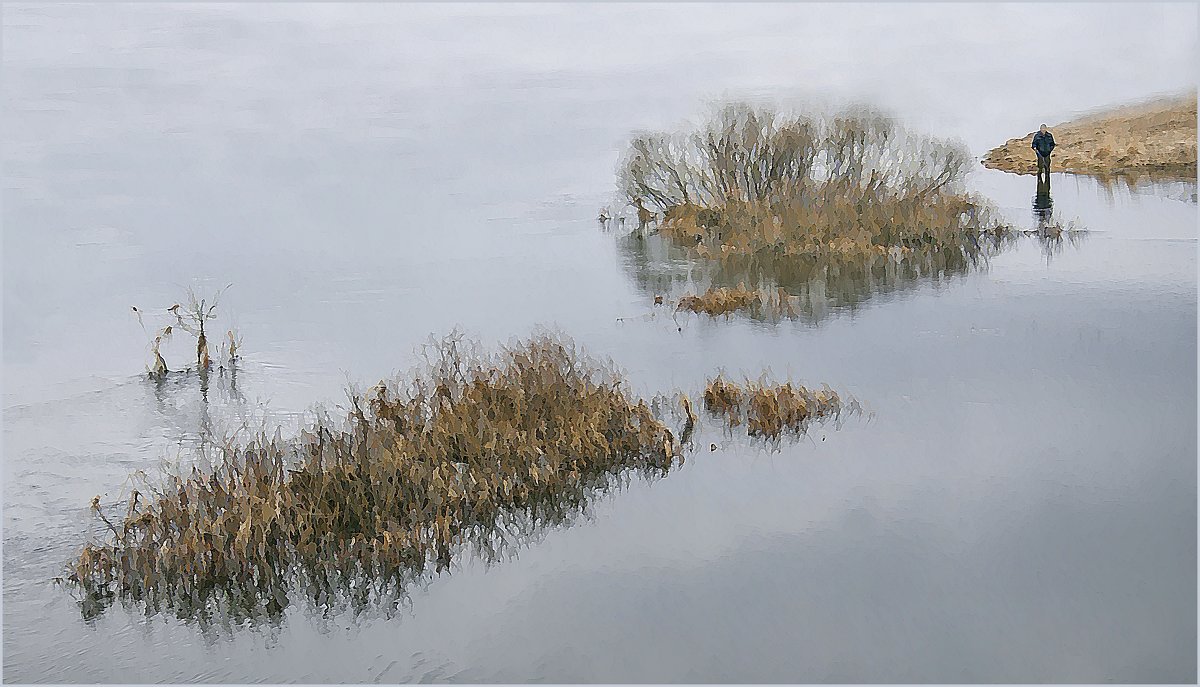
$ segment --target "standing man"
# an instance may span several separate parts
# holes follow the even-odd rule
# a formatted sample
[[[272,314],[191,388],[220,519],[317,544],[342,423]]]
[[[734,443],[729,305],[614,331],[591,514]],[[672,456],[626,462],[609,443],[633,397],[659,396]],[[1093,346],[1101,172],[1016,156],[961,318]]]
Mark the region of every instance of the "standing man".
[[[1037,155],[1038,167],[1038,173],[1039,179],[1044,173],[1048,182],[1050,170],[1050,156],[1056,144],[1052,135],[1048,130],[1046,125],[1042,124],[1038,133],[1035,134],[1032,141],[1032,147],[1035,151]]]

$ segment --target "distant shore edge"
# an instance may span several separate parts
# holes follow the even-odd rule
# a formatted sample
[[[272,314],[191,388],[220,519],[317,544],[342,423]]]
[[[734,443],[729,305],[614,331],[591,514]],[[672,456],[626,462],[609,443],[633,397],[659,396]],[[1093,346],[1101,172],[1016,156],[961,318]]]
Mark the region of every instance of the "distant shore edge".
[[[1049,127],[1057,144],[1052,157],[1052,171],[1092,175],[1155,174],[1195,176],[1197,169],[1197,95],[1194,91],[1185,95],[1162,98],[1138,104],[1118,106]],[[988,152],[981,161],[985,167],[1020,174],[1037,174],[1036,156],[1031,147],[1034,131],[1020,138],[1014,138]]]

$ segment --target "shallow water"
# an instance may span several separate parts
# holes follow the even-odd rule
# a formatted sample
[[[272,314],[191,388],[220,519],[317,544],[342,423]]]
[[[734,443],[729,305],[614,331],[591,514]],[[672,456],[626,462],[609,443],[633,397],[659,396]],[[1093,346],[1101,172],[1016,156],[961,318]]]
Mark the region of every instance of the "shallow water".
[[[673,127],[711,97],[871,99],[915,125],[964,139],[976,154],[1038,120],[1174,87],[1196,58],[1195,8],[1099,10],[1063,23],[1063,87],[1036,104],[1012,96],[1034,63],[1018,48],[1009,74],[994,72],[984,38],[925,33],[930,17],[1004,27],[1025,21],[1019,8],[764,6],[725,18],[721,6],[663,7],[4,6],[4,301],[4,677],[9,682],[719,681],[1077,681],[1190,682],[1196,679],[1196,183],[1183,181],[1123,185],[1054,174],[1053,216],[1089,229],[1076,244],[1049,250],[1029,237],[980,268],[943,279],[880,285],[852,305],[831,301],[817,318],[779,324],[654,313],[651,296],[682,266],[661,243],[600,231],[594,216],[611,198],[616,157],[633,129]],[[652,485],[640,481],[602,499],[575,525],[541,533],[512,559],[490,567],[470,558],[418,590],[398,616],[316,618],[296,604],[280,625],[214,629],[116,607],[89,623],[51,578],[97,527],[86,507],[96,493],[117,500],[133,472],[188,458],[211,435],[262,422],[291,432],[313,403],[337,404],[348,381],[365,385],[417,363],[414,346],[455,326],[492,343],[541,327],[552,326],[624,368],[638,393],[698,392],[716,370],[827,383],[862,400],[873,414],[769,451],[703,423],[688,464]],[[245,360],[236,373],[151,384],[140,377],[148,345],[128,307],[167,308],[190,284],[210,290],[233,282],[220,307],[245,337]],[[980,169],[969,182],[1021,226],[1036,228],[1034,179]],[[864,19],[864,54],[851,61],[831,44],[795,41],[787,25]],[[1066,55],[1117,25],[1140,63],[1119,69]],[[916,67],[929,62],[960,91],[938,100]],[[172,365],[188,358],[183,338],[165,351]]]

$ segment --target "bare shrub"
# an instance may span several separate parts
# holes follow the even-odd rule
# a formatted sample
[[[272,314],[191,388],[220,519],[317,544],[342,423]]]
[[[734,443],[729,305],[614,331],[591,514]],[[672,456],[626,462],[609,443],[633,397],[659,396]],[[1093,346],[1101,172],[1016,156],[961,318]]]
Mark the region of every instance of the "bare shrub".
[[[885,115],[865,110],[852,110],[827,119],[780,115],[768,109],[733,103],[721,109],[696,132],[689,134],[648,134],[634,138],[620,174],[620,186],[633,205],[653,207],[663,214],[662,233],[686,245],[706,244],[711,258],[768,251],[789,255],[830,252],[865,256],[893,246],[926,246],[963,252],[966,234],[995,230],[1002,226],[985,202],[964,192],[962,183],[971,158],[961,145],[910,134]]]

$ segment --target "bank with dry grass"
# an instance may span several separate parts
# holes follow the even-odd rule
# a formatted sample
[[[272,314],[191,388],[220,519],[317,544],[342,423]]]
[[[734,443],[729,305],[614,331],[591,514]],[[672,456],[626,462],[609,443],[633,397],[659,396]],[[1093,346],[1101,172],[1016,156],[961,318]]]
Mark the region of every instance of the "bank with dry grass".
[[[1052,170],[1093,175],[1152,173],[1167,175],[1195,176],[1197,168],[1197,100],[1195,91],[1189,95],[1108,109],[1048,127],[1057,144],[1052,156]],[[1036,156],[1030,145],[1035,131],[1020,138],[1015,138],[988,152],[982,162],[987,167],[1020,174],[1036,174]]]

